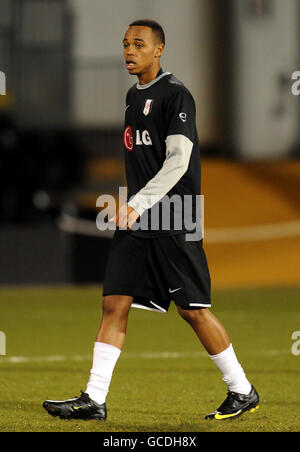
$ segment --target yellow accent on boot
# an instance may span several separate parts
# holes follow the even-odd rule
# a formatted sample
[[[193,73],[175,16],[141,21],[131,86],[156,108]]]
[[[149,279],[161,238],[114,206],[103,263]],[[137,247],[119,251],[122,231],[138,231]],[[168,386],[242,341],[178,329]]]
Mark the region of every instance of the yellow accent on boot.
[[[222,420],[234,417],[240,414],[242,410],[239,410],[238,412],[231,414],[223,415],[219,413],[216,413],[215,415],[215,419],[218,420]]]

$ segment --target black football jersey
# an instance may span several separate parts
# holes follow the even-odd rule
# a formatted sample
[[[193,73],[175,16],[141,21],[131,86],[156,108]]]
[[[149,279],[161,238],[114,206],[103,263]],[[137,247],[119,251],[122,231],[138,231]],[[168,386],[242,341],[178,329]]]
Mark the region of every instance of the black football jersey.
[[[153,81],[145,85],[136,84],[129,89],[126,98],[126,107],[124,133],[124,154],[126,175],[128,190],[128,197],[127,202],[144,187],[161,170],[166,159],[166,141],[169,136],[184,136],[192,142],[192,148],[187,171],[166,195],[170,199],[175,194],[183,200],[187,194],[192,202],[191,207],[187,213],[194,224],[199,221],[196,210],[196,198],[200,195],[201,179],[200,150],[196,124],[196,111],[194,99],[183,83],[170,73],[161,70]],[[170,227],[166,230],[161,220],[155,222],[155,228],[150,218],[155,214],[163,215],[164,204],[160,202],[143,213],[137,223],[140,228],[131,232],[141,237],[154,237],[191,232],[191,228],[186,226],[183,204],[181,209],[176,205],[170,202]],[[177,216],[182,218],[182,226],[178,228]],[[146,214],[146,223],[143,219]],[[147,224],[146,229],[143,225]]]

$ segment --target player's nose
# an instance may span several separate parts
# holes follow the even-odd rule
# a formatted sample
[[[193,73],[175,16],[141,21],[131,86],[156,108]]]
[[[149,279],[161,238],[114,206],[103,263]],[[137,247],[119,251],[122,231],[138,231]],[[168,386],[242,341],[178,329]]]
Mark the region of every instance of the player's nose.
[[[126,53],[125,51],[126,56],[133,56],[134,54],[134,47],[130,45],[126,48]]]

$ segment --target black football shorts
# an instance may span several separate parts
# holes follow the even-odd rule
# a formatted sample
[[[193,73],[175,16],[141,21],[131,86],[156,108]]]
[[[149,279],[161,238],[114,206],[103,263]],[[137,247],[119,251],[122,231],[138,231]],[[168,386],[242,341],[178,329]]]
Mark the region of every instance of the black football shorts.
[[[185,234],[173,235],[164,237],[148,238],[133,236],[130,231],[116,229],[114,234],[106,267],[103,291],[103,295],[127,295],[134,298],[132,306],[160,312],[167,312],[172,299],[179,307],[188,310],[195,310],[211,306],[210,285],[210,275],[202,241],[185,241]]]

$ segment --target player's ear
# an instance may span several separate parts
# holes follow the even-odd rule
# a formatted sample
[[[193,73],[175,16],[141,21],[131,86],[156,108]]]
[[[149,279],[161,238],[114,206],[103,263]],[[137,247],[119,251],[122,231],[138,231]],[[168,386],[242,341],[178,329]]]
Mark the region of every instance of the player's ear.
[[[161,44],[157,44],[156,48],[155,57],[160,57],[162,54],[164,50],[164,46],[165,47],[163,43],[159,43]]]

